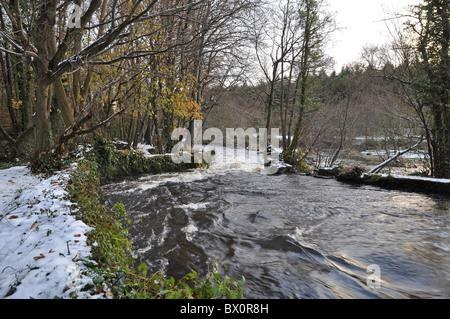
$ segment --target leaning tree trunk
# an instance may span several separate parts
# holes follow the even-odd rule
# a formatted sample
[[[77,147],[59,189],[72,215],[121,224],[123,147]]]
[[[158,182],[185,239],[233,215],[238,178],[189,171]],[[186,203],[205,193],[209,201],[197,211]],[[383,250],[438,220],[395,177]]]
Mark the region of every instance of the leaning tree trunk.
[[[368,172],[371,174],[377,174],[388,164],[394,160],[412,150],[420,145],[420,144],[423,140],[423,138],[421,138],[417,143],[405,150],[400,150],[392,157],[388,159],[382,163],[378,165]]]

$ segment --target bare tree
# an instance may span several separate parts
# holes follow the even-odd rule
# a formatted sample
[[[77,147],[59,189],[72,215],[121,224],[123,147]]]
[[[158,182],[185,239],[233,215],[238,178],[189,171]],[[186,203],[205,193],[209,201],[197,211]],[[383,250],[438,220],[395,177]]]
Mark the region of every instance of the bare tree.
[[[298,66],[298,72],[295,93],[298,99],[296,102],[298,109],[298,113],[293,136],[285,152],[285,160],[289,162],[292,158],[298,145],[304,124],[304,117],[308,102],[308,92],[312,76],[321,68],[326,60],[323,51],[325,44],[331,33],[337,29],[332,15],[326,11],[325,5],[325,1],[301,0],[299,10],[301,24],[302,40],[300,59]]]
[[[260,14],[254,22],[253,39],[256,57],[260,68],[269,87],[267,95],[267,113],[266,128],[270,131],[274,106],[276,84],[281,82],[281,95],[280,107],[281,121],[283,136],[283,146],[286,147],[286,124],[284,115],[288,107],[284,105],[284,101],[290,101],[291,90],[289,89],[285,98],[284,93],[285,76],[289,88],[291,87],[291,82],[296,61],[301,53],[302,34],[300,28],[300,20],[298,3],[295,1],[288,0],[280,2],[276,5],[267,9],[266,15],[262,20]]]
[[[49,103],[52,87],[56,83],[55,88],[60,101],[64,101],[63,94],[59,82],[61,77],[69,72],[76,74],[79,69],[91,63],[98,63],[104,55],[115,48],[129,43],[134,40],[129,38],[131,26],[154,18],[163,15],[186,10],[201,3],[206,0],[190,1],[174,1],[138,0],[131,3],[125,1],[107,0],[75,1],[75,4],[84,5],[85,9],[79,16],[75,18],[77,23],[73,24],[66,18],[74,16],[67,12],[69,1],[43,0],[29,2],[8,0],[0,0],[1,5],[7,16],[8,20],[1,28],[0,35],[4,41],[0,48],[4,52],[29,59],[34,69],[36,81],[35,132],[35,156],[47,151],[52,145],[52,133],[49,120]],[[66,130],[64,134],[74,135],[73,130],[81,127],[80,122],[86,122],[85,116],[90,109],[86,105],[79,111],[78,123],[73,123],[70,128],[72,132]],[[71,115],[73,110],[67,110],[68,104],[63,102],[59,105],[66,120],[66,124],[72,120]],[[119,59],[134,58],[154,53],[150,51],[136,52],[131,51]],[[80,38],[85,31],[93,32],[97,30],[97,38],[80,42]],[[161,2],[170,2],[174,5],[164,9]],[[75,84],[75,91],[83,90]],[[109,63],[113,62],[105,59],[103,63]]]

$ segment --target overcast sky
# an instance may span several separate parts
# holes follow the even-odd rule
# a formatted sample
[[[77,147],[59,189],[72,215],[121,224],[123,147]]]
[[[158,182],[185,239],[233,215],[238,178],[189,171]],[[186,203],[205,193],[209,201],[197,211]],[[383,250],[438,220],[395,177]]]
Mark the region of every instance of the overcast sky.
[[[330,6],[330,10],[337,13],[337,21],[339,26],[346,29],[337,32],[333,35],[334,41],[334,47],[327,52],[336,60],[335,70],[340,71],[342,66],[358,59],[363,46],[367,44],[380,44],[388,42],[387,33],[386,22],[382,21],[390,16],[389,13],[399,13],[404,12],[408,5],[421,3],[421,0],[328,0]]]

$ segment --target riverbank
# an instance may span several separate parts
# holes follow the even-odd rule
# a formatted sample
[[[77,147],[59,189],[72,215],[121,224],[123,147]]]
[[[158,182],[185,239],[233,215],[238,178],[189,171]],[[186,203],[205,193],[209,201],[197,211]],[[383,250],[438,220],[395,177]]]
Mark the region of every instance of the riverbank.
[[[81,287],[93,281],[95,276],[86,266],[83,260],[91,256],[91,248],[87,242],[87,234],[93,229],[76,218],[73,203],[68,198],[68,194],[65,187],[71,171],[74,167],[46,178],[41,175],[33,174],[28,167],[18,166],[0,171],[0,184],[2,188],[0,196],[0,298],[17,299],[26,299],[33,298],[37,299],[68,298],[85,298],[104,297],[99,294],[94,296],[82,291]]]
[[[117,282],[122,273],[129,270],[131,245],[126,237],[126,212],[119,204],[113,213],[109,211],[101,204],[101,184],[131,175],[185,170],[192,167],[188,165],[174,165],[169,156],[156,156],[150,159],[134,151],[117,151],[110,142],[98,137],[94,146],[76,154],[70,161],[73,163],[62,170],[43,173],[33,173],[28,166],[16,166],[0,171],[0,185],[3,185],[0,196],[0,298],[15,299],[26,299],[79,298],[83,299],[123,297],[123,294],[114,296],[111,282],[112,278]],[[59,167],[59,163],[47,167]],[[115,270],[109,272],[108,267]]]
[[[246,278],[245,290],[249,299],[386,298],[438,298],[447,296],[447,283],[441,279],[446,275],[447,232],[449,200],[443,196],[400,191],[389,191],[372,187],[343,184],[334,179],[316,178],[300,174],[268,175],[262,174],[246,165],[239,168],[213,163],[210,168],[180,173],[138,177],[125,182],[108,184],[103,188],[106,205],[111,208],[116,202],[122,202],[128,209],[129,217],[133,222],[129,232],[139,261],[148,265],[150,271],[162,269],[175,279],[194,268],[200,274],[206,273],[210,261],[221,261],[229,266],[227,275]],[[382,286],[379,290],[369,288],[367,267],[374,264],[380,265]]]
[[[396,174],[372,174],[364,172],[364,170],[358,167],[348,168],[344,169],[336,167],[330,168],[323,168],[315,171],[313,175],[317,177],[334,178],[341,182],[357,184],[371,185],[387,189],[391,189],[420,192],[437,193],[450,196],[450,179],[440,179],[428,177],[402,175]]]
[[[197,164],[174,164],[170,156],[162,155],[147,157],[141,153],[129,150],[117,151],[111,142],[98,138],[94,146],[82,154],[77,154],[77,160],[61,171],[53,171],[51,175],[35,174],[26,166],[14,167],[0,171],[0,184],[9,186],[2,189],[0,205],[0,298],[13,299],[29,299],[76,298],[85,299],[108,298],[214,298],[222,296],[229,298],[242,298],[244,282],[221,276],[213,266],[206,278],[198,278],[194,271],[178,282],[166,277],[164,273],[147,274],[146,265],[134,265],[132,246],[128,238],[128,220],[125,208],[120,202],[109,211],[102,203],[101,184],[136,175],[183,171],[192,168]],[[193,285],[186,285],[188,280]]]
[[[197,166],[193,164],[174,164],[169,155],[154,155],[128,150],[119,151],[108,141],[99,137],[94,146],[77,155],[75,160],[63,170],[54,172],[49,176],[42,174],[33,174],[26,165],[0,170],[0,182],[3,187],[0,194],[0,298],[23,299],[79,298],[83,299],[106,298],[177,298],[214,297],[216,293],[241,298],[243,282],[215,273],[204,278],[198,278],[195,272],[186,275],[185,279],[194,282],[194,287],[187,286],[185,281],[176,282],[160,272],[152,275],[147,274],[146,265],[134,265],[132,246],[128,238],[128,217],[124,206],[119,203],[111,210],[106,209],[102,201],[102,184],[144,174],[184,171]],[[438,181],[434,179],[411,176],[381,175],[365,175],[355,170],[323,169],[317,176],[325,176],[352,183],[362,183],[391,188],[436,192],[436,182],[445,193],[450,185],[450,180]],[[239,163],[224,162],[212,167],[213,171],[223,170],[244,169]],[[247,163],[246,170],[257,171],[258,167]],[[205,285],[211,289],[204,289]]]

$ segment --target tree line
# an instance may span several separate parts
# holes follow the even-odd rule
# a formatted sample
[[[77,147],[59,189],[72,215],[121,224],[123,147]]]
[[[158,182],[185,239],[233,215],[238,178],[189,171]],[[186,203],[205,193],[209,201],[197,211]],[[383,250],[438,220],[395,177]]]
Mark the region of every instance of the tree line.
[[[34,130],[34,143],[31,158],[37,158],[52,150],[61,151],[81,136],[104,129],[115,119],[120,119],[116,129],[121,137],[134,146],[141,137],[154,141],[160,151],[169,150],[172,127],[187,125],[191,120],[200,118],[214,103],[214,99],[205,102],[203,96],[206,89],[220,84],[223,80],[236,72],[236,60],[240,58],[236,50],[242,41],[240,22],[255,3],[246,0],[229,2],[204,0],[128,1],[111,0],[73,1],[44,0],[38,1],[2,0],[0,10],[1,27],[0,68],[2,75],[2,100],[9,115],[11,126],[8,130],[0,126],[3,137],[16,151],[24,133]]]
[[[391,44],[384,47],[365,47],[362,62],[348,66],[339,73],[328,74],[332,60],[327,54],[328,43],[338,28],[325,0],[293,0],[275,1],[243,0],[224,1],[210,0],[90,0],[59,1],[55,0],[0,0],[0,98],[2,117],[10,126],[4,127],[0,121],[1,142],[15,155],[29,149],[28,155],[32,160],[49,153],[63,153],[94,132],[100,132],[111,138],[116,137],[134,148],[142,141],[155,146],[158,152],[167,152],[175,142],[170,139],[174,127],[192,127],[193,120],[214,118],[219,110],[237,98],[232,92],[241,91],[244,102],[260,106],[251,110],[253,121],[261,120],[266,128],[280,126],[285,161],[294,162],[321,142],[333,145],[332,164],[339,157],[355,127],[368,130],[366,118],[371,114],[370,121],[393,135],[421,138],[425,141],[430,160],[432,176],[450,178],[449,54],[449,0],[424,0],[422,4],[410,7],[405,24],[391,27]],[[81,8],[78,21],[74,21],[74,8]],[[235,118],[244,113],[242,109],[236,108]]]

